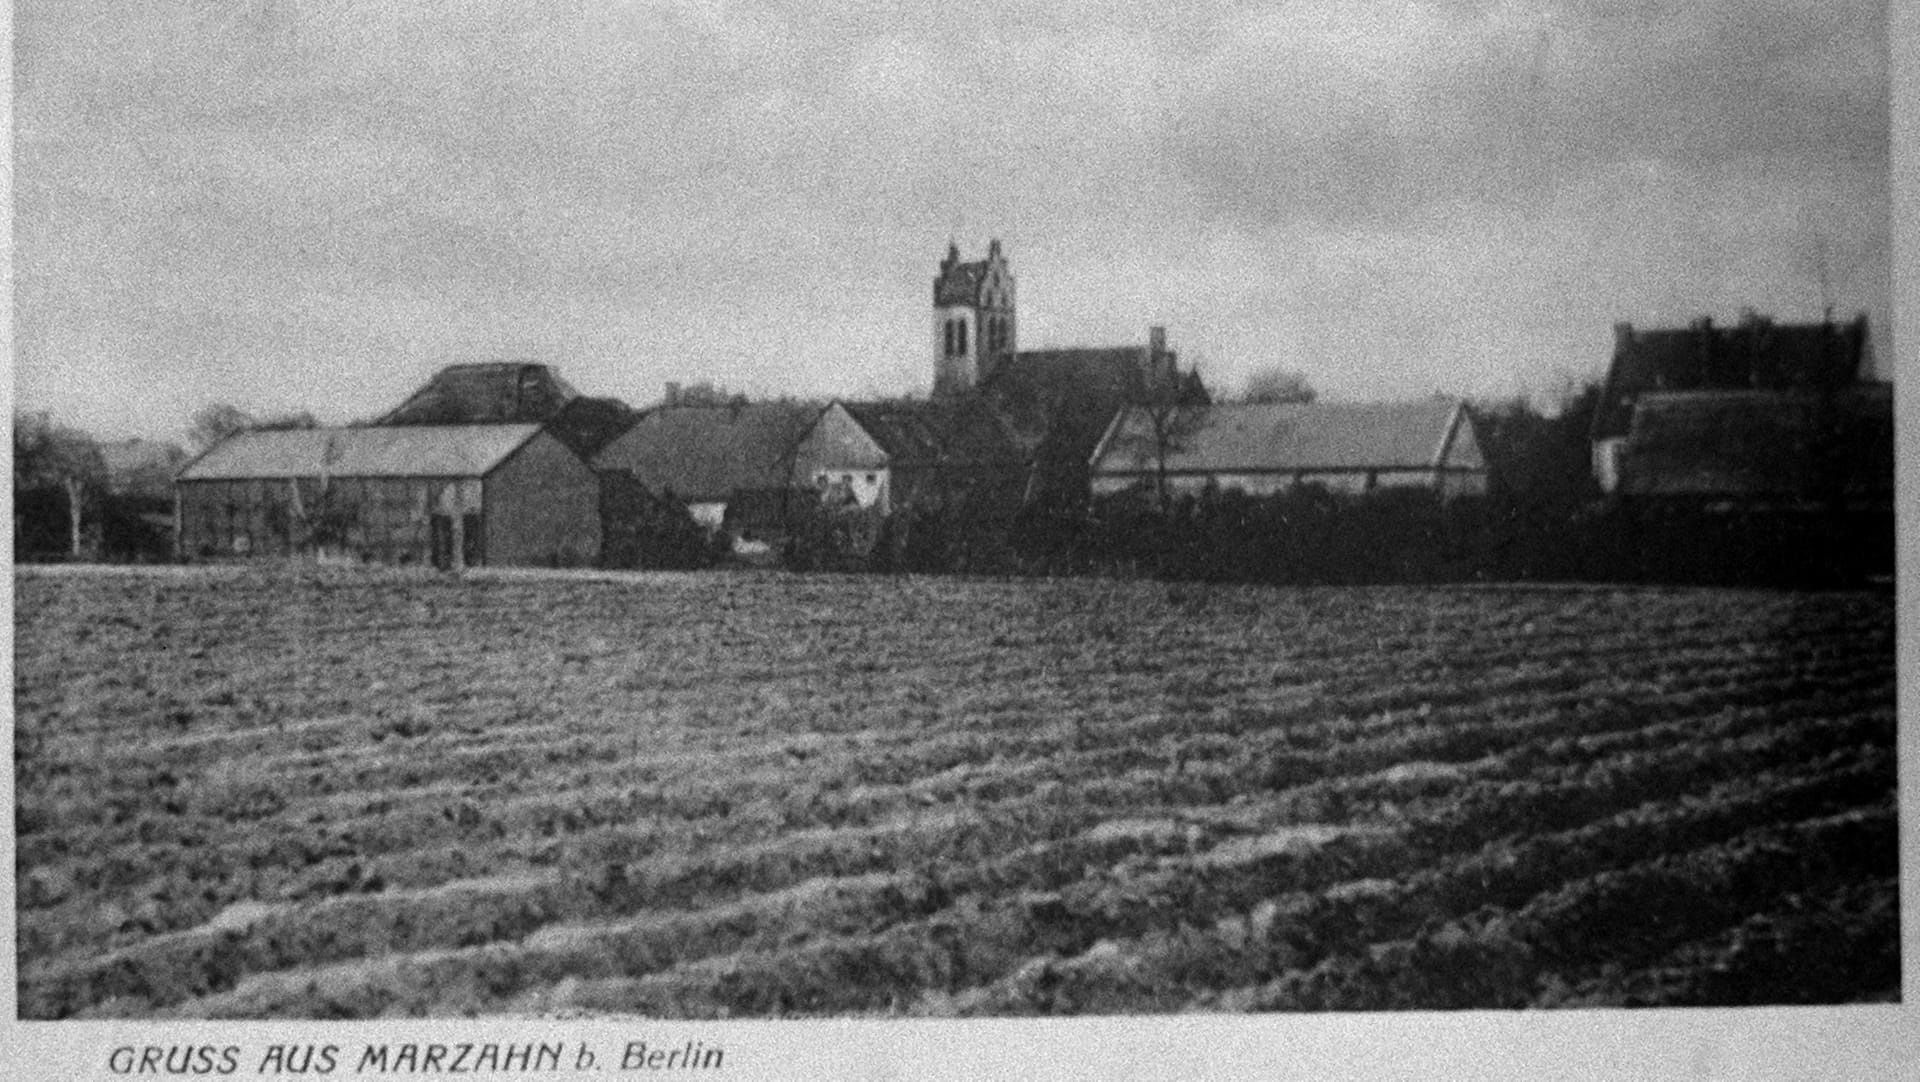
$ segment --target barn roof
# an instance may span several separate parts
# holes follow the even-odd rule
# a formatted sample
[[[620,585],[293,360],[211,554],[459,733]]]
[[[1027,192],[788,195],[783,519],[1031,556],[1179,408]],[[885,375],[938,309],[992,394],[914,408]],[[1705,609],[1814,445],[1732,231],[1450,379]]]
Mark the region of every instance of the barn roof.
[[[781,488],[788,484],[794,450],[819,414],[821,407],[799,403],[774,402],[736,405],[663,407],[648,412],[594,457],[596,468],[628,470],[652,491],[670,490],[679,498],[700,501],[725,501],[737,490]]]
[[[383,426],[242,432],[232,435],[187,465],[177,477],[182,481],[328,476],[345,477],[481,477],[510,457],[541,429],[536,423],[479,425]]]
[[[517,362],[489,362],[451,365],[442,369],[403,403],[375,423],[382,425],[490,424],[546,421],[580,394],[545,364]]]
[[[1182,433],[1176,437],[1168,459],[1168,469],[1183,472],[1325,471],[1426,468],[1482,469],[1486,468],[1463,403],[1452,398],[1395,403],[1232,404],[1201,407],[1180,413]],[[1093,457],[1096,472],[1129,472],[1157,468],[1153,431],[1148,413],[1135,407],[1116,418]]]
[[[1836,393],[1759,391],[1663,392],[1642,395],[1635,406],[1620,465],[1620,491],[1626,495],[1816,499],[1840,496],[1851,499],[1890,500],[1893,492],[1894,447],[1891,386],[1887,384],[1859,384]]]

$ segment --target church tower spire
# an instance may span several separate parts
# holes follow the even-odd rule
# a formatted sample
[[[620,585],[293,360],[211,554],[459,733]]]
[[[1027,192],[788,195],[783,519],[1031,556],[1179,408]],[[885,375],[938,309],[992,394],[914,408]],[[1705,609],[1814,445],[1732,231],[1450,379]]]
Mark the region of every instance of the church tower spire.
[[[985,259],[962,263],[957,243],[952,242],[934,280],[934,393],[939,396],[961,392],[980,386],[1015,348],[1015,282],[998,239],[992,239]]]

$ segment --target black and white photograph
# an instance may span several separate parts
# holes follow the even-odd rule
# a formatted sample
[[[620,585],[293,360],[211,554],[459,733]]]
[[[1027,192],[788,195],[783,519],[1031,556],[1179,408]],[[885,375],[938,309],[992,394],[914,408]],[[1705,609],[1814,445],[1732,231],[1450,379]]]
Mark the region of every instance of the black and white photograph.
[[[1279,1077],[1457,1077],[1501,1064],[1632,1077],[1877,1077],[1909,1054],[1900,764],[1914,663],[1907,389],[1919,323],[1896,299],[1917,200],[1899,178],[1896,38],[1920,20],[1877,0],[1454,0],[936,5],[858,0],[18,0],[11,9],[12,959],[8,1077],[677,1074],[729,1077]]]

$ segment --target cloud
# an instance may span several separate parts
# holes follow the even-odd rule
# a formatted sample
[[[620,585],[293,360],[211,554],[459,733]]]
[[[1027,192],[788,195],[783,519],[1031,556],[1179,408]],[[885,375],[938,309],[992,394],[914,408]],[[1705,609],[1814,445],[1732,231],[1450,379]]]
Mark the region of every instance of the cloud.
[[[1022,340],[1031,345],[1137,341],[1157,321],[1225,380],[1276,359],[1351,397],[1437,382],[1473,392],[1544,364],[1581,364],[1612,319],[1799,298],[1825,288],[1841,306],[1887,306],[1886,14],[1878,5],[1573,3],[1028,4],[1005,0],[931,11],[898,4],[553,1],[90,4],[33,0],[16,10],[16,209],[19,393],[103,428],[154,431],[212,398],[344,417],[376,412],[440,364],[509,354],[553,361],[578,387],[643,400],[667,379],[706,379],[808,394],[925,390],[928,279],[949,235],[973,251],[992,235],[1006,242],[1021,280]]]
[[[1394,220],[1435,204],[1494,203],[1525,212],[1583,176],[1627,161],[1653,161],[1703,173],[1737,160],[1777,169],[1806,169],[1835,160],[1863,173],[1886,170],[1888,118],[1884,7],[1864,3],[1840,5],[1722,0],[1666,8],[1656,4],[1552,3],[1521,5],[1307,3],[1274,9],[1227,34],[1194,73],[1160,138],[1197,195],[1218,211],[1256,222]]]

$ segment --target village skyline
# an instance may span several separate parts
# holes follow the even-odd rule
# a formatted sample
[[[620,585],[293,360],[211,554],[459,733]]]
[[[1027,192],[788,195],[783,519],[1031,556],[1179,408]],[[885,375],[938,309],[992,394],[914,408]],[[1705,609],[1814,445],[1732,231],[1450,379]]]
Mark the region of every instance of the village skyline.
[[[1575,4],[1405,5],[1391,12],[1331,2],[1249,14],[1228,6],[1064,8],[1040,15],[1008,7],[910,18],[880,7],[490,4],[431,11],[355,5],[119,8],[28,3],[16,7],[15,402],[106,438],[179,438],[201,405],[310,411],[326,424],[372,416],[445,364],[512,359],[551,365],[584,393],[650,403],[669,381],[815,399],[923,395],[930,390],[929,283],[950,240],[971,260],[1000,239],[1020,285],[1019,347],[1139,344],[1154,324],[1219,393],[1275,366],[1302,373],[1328,400],[1551,396],[1605,367],[1616,320],[1654,328],[1755,310],[1785,323],[1868,315],[1877,376],[1893,374],[1886,7],[1879,4],[1691,5],[1679,12]]]

